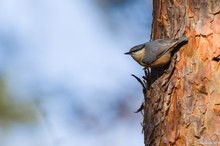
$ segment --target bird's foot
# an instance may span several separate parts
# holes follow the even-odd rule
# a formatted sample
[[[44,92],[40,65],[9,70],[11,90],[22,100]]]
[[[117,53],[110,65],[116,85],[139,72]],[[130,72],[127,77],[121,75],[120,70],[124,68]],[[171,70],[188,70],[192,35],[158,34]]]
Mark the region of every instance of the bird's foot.
[[[143,68],[145,75],[145,80],[149,79],[151,76],[151,68],[149,67],[145,68]]]

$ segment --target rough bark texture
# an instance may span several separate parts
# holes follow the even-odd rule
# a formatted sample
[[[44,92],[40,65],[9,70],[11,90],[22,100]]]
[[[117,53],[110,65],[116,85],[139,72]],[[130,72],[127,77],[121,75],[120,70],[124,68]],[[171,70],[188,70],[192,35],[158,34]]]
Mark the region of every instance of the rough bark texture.
[[[185,145],[189,146],[198,145],[220,145],[220,61],[220,0],[153,0],[153,17],[152,32],[151,36],[153,40],[161,38],[176,38],[181,36],[184,34],[189,38],[189,42],[178,50],[180,51],[174,54],[174,58],[169,66],[169,72],[161,72],[161,70],[155,69],[152,72],[150,82],[152,83],[148,89],[145,96],[144,119],[143,127],[145,139],[145,145],[174,145],[181,146]]]

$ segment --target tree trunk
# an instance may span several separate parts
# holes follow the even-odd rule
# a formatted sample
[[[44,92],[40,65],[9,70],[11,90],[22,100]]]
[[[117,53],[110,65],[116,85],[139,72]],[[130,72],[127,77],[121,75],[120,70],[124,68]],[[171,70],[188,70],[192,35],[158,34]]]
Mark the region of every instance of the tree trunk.
[[[151,77],[148,81],[148,86],[149,86],[145,95],[144,118],[143,130],[144,130],[145,145],[170,145],[181,146],[185,145],[189,146],[198,145],[220,145],[220,61],[220,0],[153,0],[153,18],[151,39],[168,38],[177,38],[185,34],[189,40],[187,44],[181,47],[178,52],[175,53],[172,61],[168,66],[167,72],[164,72],[164,69],[152,69]]]

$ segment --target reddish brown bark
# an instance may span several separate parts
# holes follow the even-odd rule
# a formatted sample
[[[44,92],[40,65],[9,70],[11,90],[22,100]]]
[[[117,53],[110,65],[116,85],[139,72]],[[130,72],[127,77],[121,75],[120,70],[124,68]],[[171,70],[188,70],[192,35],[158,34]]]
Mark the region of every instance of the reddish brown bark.
[[[159,70],[153,70],[152,75],[156,80],[152,81],[151,87],[148,89],[145,97],[144,120],[143,129],[144,127],[145,144],[146,146],[151,145],[185,145],[189,146],[196,145],[220,145],[220,61],[220,0],[153,0],[153,10],[152,39],[167,38],[176,38],[181,36],[184,34],[189,38],[189,42],[178,50],[169,67],[170,72],[161,74]]]

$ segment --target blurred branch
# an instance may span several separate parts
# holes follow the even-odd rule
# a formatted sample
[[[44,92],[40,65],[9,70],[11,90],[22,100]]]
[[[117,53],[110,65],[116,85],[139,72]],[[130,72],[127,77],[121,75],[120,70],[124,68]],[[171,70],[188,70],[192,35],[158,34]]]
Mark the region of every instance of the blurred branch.
[[[97,3],[102,6],[104,7],[108,7],[119,6],[124,5],[130,2],[132,2],[132,0],[97,0]]]

